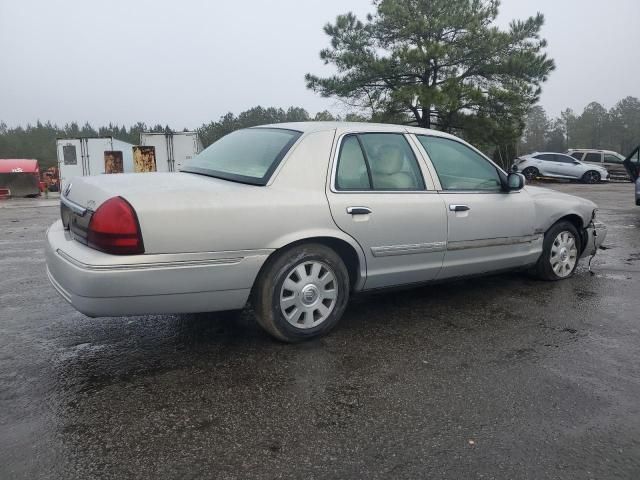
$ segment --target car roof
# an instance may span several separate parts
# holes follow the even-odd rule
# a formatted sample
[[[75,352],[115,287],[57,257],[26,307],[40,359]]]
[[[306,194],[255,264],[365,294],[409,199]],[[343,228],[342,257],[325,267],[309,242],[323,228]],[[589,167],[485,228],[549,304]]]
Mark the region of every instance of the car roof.
[[[562,155],[568,156],[567,155],[569,154],[565,153],[557,152],[546,151],[544,152],[533,152],[528,155],[534,156],[533,155],[547,154]]]
[[[620,153],[611,150],[597,149],[568,149],[569,152],[586,152],[599,153],[614,154],[618,154]]]
[[[331,130],[346,130],[354,132],[362,132],[379,131],[405,133],[426,134],[450,138],[458,138],[453,135],[440,131],[412,126],[391,124],[359,122],[340,122],[336,121],[328,122],[311,122],[295,122],[271,124],[257,126],[251,128],[276,128],[296,130],[305,133],[317,132]]]

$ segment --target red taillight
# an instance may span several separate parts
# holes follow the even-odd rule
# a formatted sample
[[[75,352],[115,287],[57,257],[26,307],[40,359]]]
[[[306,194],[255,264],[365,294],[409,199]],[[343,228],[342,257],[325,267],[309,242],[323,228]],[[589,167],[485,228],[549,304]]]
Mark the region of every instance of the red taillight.
[[[137,216],[132,206],[122,197],[113,197],[102,204],[92,216],[89,224],[87,240],[90,247],[112,254],[121,255],[144,253],[144,247]]]

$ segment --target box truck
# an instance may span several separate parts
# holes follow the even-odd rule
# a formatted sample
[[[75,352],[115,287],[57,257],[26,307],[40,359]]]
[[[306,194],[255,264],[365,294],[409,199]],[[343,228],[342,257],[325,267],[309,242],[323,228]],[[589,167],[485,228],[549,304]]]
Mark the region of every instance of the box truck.
[[[129,143],[110,137],[82,137],[78,138],[57,139],[57,156],[59,168],[61,190],[62,192],[72,177],[117,173],[129,173],[134,172],[133,163],[133,145]]]
[[[189,159],[198,154],[202,149],[202,145],[197,132],[181,132],[152,133],[144,132],[140,134],[140,147],[136,147],[134,155],[135,161],[134,171],[147,171],[170,172],[179,171]],[[153,170],[153,162],[155,162],[155,170]]]

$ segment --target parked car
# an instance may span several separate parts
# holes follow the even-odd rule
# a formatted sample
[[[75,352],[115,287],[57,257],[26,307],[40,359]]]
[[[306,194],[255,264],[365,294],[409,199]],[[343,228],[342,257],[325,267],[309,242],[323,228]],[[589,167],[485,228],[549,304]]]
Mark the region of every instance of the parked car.
[[[624,165],[632,182],[635,183],[635,202],[637,206],[640,206],[640,145],[633,150],[633,151],[624,161]]]
[[[625,157],[617,152],[608,150],[588,149],[568,149],[567,154],[578,160],[583,162],[602,166],[608,170],[611,179],[622,180],[628,180],[628,176],[623,164]]]
[[[596,204],[585,199],[537,187],[526,186],[522,174],[508,174],[472,146],[451,135],[421,128],[360,123],[304,122],[241,129],[222,138],[191,160],[181,172],[111,175],[77,178],[64,190],[61,199],[61,218],[48,229],[46,246],[47,272],[52,284],[75,308],[91,317],[194,312],[242,309],[250,298],[259,323],[275,338],[293,342],[325,334],[338,322],[352,293],[445,280],[513,269],[531,269],[543,280],[561,280],[572,276],[580,258],[594,253],[605,237],[607,228],[595,222]]]
[[[610,178],[606,168],[596,165],[583,163],[568,155],[550,152],[536,152],[529,155],[524,155],[516,159],[512,167],[512,171],[516,172],[520,172],[530,181],[538,177],[546,177],[568,179],[581,181],[585,183],[597,183]]]

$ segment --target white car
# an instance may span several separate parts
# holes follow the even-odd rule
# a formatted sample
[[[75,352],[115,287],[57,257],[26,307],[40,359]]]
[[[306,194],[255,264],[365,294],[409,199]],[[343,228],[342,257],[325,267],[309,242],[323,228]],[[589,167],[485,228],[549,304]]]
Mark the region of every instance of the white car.
[[[535,152],[535,153],[521,156],[515,160],[511,170],[515,172],[520,172],[530,181],[538,177],[546,177],[568,179],[581,181],[585,183],[598,183],[609,179],[609,174],[605,167],[582,162],[568,155],[559,153],[547,152]]]
[[[450,134],[413,127],[359,123],[309,122],[250,128],[226,135],[197,156],[179,173],[116,174],[73,179],[61,195],[61,218],[47,230],[46,255],[48,277],[59,293],[77,309],[91,317],[242,309],[250,298],[259,323],[273,336],[284,341],[299,341],[326,333],[339,321],[352,293],[452,279],[514,269],[532,269],[541,279],[558,280],[572,276],[580,258],[594,253],[606,236],[606,227],[595,222],[596,205],[589,200],[537,187],[525,187],[522,174],[507,174],[475,148]]]

